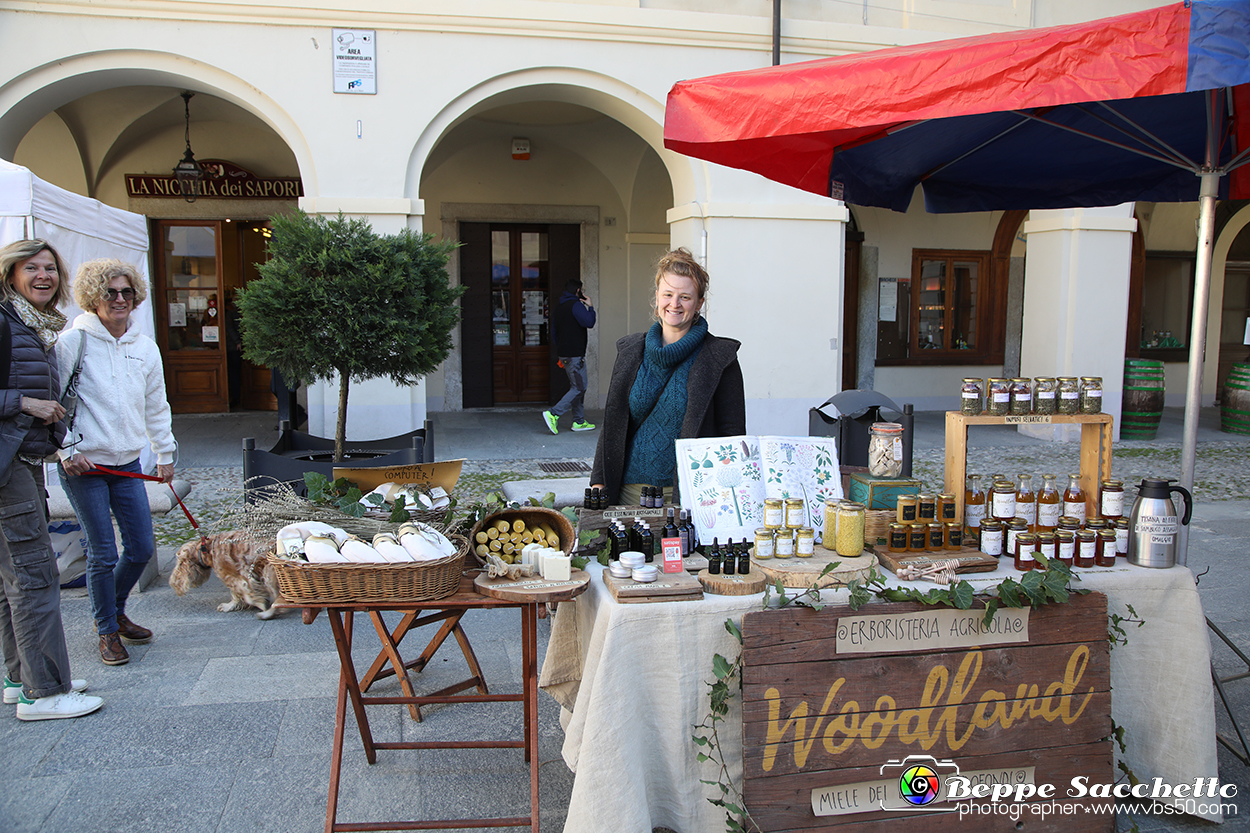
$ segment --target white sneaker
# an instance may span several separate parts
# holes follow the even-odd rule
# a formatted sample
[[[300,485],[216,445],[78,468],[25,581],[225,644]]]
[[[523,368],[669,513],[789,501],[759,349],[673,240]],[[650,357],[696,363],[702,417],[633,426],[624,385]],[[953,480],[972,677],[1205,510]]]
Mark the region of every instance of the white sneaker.
[[[22,684],[19,682],[14,682],[6,676],[3,681],[3,703],[7,705],[12,705],[18,703],[22,692]],[[71,690],[80,693],[84,691],[88,688],[88,684],[86,680],[82,679],[71,679]]]
[[[71,691],[67,693],[37,699],[32,701],[22,696],[17,705],[16,715],[19,720],[29,721],[53,719],[74,718],[89,714],[101,708],[104,702],[102,698]]]

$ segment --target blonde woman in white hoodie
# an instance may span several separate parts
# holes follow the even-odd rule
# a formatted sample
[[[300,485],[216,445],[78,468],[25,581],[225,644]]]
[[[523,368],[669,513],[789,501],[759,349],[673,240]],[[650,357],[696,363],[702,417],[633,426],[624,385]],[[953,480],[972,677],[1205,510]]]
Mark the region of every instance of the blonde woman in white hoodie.
[[[147,296],[147,288],[135,267],[114,259],[100,259],[81,264],[73,283],[74,300],[84,311],[57,341],[57,356],[62,388],[68,386],[78,366],[77,385],[78,404],[61,451],[60,479],[89,539],[87,583],[104,664],[121,665],[130,659],[121,639],[136,643],[150,642],[153,632],[134,623],[125,614],[126,599],[156,549],[145,487],[142,480],[98,471],[97,466],[121,472],[141,472],[140,453],[150,443],[156,455],[157,474],[165,483],[173,479],[175,446],[159,348],[151,338],[139,333],[130,315]],[[123,552],[119,555],[110,518],[110,510],[122,535]]]

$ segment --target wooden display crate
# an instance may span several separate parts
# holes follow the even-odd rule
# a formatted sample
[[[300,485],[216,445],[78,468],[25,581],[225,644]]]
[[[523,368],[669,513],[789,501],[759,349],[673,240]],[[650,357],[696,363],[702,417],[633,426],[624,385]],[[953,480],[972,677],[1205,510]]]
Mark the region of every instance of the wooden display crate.
[[[1113,429],[1113,416],[1105,413],[1065,415],[993,416],[987,415],[969,416],[956,411],[947,411],[945,427],[945,492],[956,495],[957,517],[962,521],[966,485],[967,465],[967,435],[969,426],[1025,424],[1076,424],[1081,426],[1080,483],[1086,498],[1087,518],[1098,515],[1099,482],[1111,476]],[[985,485],[987,495],[992,483]]]

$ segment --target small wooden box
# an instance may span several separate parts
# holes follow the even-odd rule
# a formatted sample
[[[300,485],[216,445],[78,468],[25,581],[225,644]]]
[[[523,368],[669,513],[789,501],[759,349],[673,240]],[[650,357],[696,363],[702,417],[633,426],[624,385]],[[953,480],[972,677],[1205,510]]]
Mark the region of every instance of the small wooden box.
[[[850,475],[848,498],[853,501],[862,503],[869,509],[882,509],[895,510],[898,496],[906,494],[918,494],[921,490],[921,481],[913,479],[877,477],[866,473],[855,472]]]

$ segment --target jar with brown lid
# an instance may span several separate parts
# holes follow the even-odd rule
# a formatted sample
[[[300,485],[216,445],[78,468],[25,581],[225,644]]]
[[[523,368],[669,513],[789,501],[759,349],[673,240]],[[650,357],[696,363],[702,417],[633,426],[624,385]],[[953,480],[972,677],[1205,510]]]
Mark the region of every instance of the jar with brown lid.
[[[993,484],[990,497],[991,501],[991,516],[997,520],[1008,521],[1016,516],[1016,487],[1008,480],[999,480]]]
[[[970,416],[976,416],[981,414],[983,409],[983,380],[979,378],[963,378],[961,390],[961,413]]]
[[[1108,527],[1097,531],[1097,538],[1095,554],[1095,565],[1102,567],[1114,567],[1116,562],[1116,529]]]
[[[1004,532],[1002,522],[988,517],[980,524],[980,551],[987,555],[998,557],[1002,557],[1004,546]]]
[[[909,524],[918,521],[918,504],[919,500],[917,495],[901,495],[897,498],[896,511],[896,522]]]
[[[1074,566],[1076,549],[1075,532],[1071,530],[1060,529],[1054,533],[1056,537],[1057,546],[1056,548],[1058,560],[1070,568]]]
[[[1022,532],[1015,539],[1014,567],[1019,571],[1026,572],[1034,569],[1037,565],[1034,552],[1037,541],[1034,533]]]
[[[1103,518],[1114,519],[1123,517],[1124,491],[1123,482],[1118,480],[1103,480],[1100,485],[1100,511]]]
[[[1035,377],[1033,387],[1033,412],[1037,414],[1051,415],[1056,413],[1056,398],[1058,390],[1058,381],[1056,377]]]
[[[1095,565],[1097,542],[1097,532],[1090,530],[1083,529],[1076,532],[1076,543],[1075,566],[1081,568],[1089,568]]]
[[[1011,381],[1006,378],[990,378],[987,383],[987,389],[985,411],[988,415],[999,416],[1004,416],[1009,413],[1011,397]]]
[[[1079,394],[1079,411],[1084,414],[1097,414],[1102,412],[1102,377],[1081,377],[1081,384]]]
[[[1023,377],[1012,378],[1010,388],[1011,396],[1009,404],[1009,413],[1013,415],[1027,415],[1031,413],[1032,407],[1031,379]]]
[[[1057,414],[1077,414],[1080,410],[1080,385],[1077,377],[1058,377],[1058,397],[1056,405]]]

